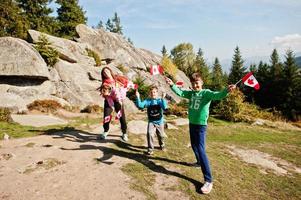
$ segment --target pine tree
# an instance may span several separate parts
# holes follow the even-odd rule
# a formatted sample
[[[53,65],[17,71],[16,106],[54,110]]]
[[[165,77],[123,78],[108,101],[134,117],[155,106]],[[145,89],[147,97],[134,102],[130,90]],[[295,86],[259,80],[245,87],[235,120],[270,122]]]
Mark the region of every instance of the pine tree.
[[[195,72],[196,72],[200,73],[204,83],[204,87],[208,87],[211,83],[210,82],[209,72],[209,68],[203,56],[203,52],[202,52],[201,48],[199,48],[196,56],[194,64],[190,71],[190,75]]]
[[[218,58],[215,58],[215,59],[212,70],[211,77],[211,84],[212,82],[210,89],[214,90],[221,90],[224,86],[225,88],[225,81],[223,75],[222,67],[221,66]]]
[[[232,68],[231,66],[228,82],[229,84],[233,84],[237,82],[237,81],[241,79],[246,72],[246,68],[244,67],[243,66],[244,61],[242,59],[240,51],[238,46],[237,46],[234,51],[234,54],[232,62]]]
[[[46,6],[53,0],[37,0],[33,1],[23,0],[16,0],[24,15],[29,23],[29,28],[32,29],[37,30],[42,32],[53,33],[55,32],[56,23],[54,18],[49,15],[54,11]]]
[[[123,35],[122,30],[123,29],[121,25],[120,19],[117,14],[115,11],[114,16],[112,19],[112,21],[114,25],[113,31],[111,32],[117,33],[121,35]]]
[[[128,37],[127,40],[130,44],[134,45],[133,41]]]
[[[283,81],[283,67],[281,62],[280,61],[278,53],[276,49],[274,49],[270,57],[270,64],[271,62],[270,69],[270,80],[269,89],[267,95],[274,101],[271,101],[271,107],[279,108],[279,106],[282,102],[283,101],[282,98],[284,93],[284,89],[282,85]]]
[[[26,18],[22,13],[20,8],[17,5],[15,1],[11,0],[3,0],[0,5],[0,37],[7,36],[18,37],[24,39],[27,37],[27,30],[29,27],[29,23]]]
[[[271,101],[273,101],[273,99],[269,98],[267,94],[268,94],[270,85],[270,71],[269,66],[261,61],[260,61],[256,75],[256,78],[260,85],[260,90],[257,91],[254,95],[256,104],[264,108],[271,108]]]
[[[283,68],[284,75],[284,79],[282,87],[286,88],[285,89],[284,94],[282,101],[281,108],[283,112],[288,118],[292,120],[296,120],[300,117],[301,117],[301,85],[301,75],[300,70],[297,65],[296,63],[294,54],[292,50],[287,50],[286,55],[286,60],[284,63],[284,70]]]
[[[178,45],[171,50],[171,58],[173,62],[177,67],[179,69],[183,71],[184,73],[188,75],[195,61],[195,54],[193,50],[193,45],[190,43],[182,43]]]
[[[117,33],[121,35],[123,35],[122,30],[124,28],[122,28],[120,19],[115,11],[113,18],[107,20],[106,26],[106,30],[110,32]]]
[[[108,19],[106,23],[106,30],[110,32],[113,32],[114,28],[114,26],[112,22],[111,23],[111,19]]]
[[[161,52],[163,57],[166,56],[167,56],[167,51],[165,45],[163,45]]]
[[[98,29],[103,28],[103,24],[102,20],[100,20],[96,27]]]
[[[78,24],[86,24],[87,18],[85,17],[85,13],[82,8],[78,5],[78,0],[69,0],[67,1],[63,0],[56,0],[56,3],[60,5],[60,6],[57,10],[58,15],[57,18],[60,24],[59,34],[63,37],[70,38],[74,38],[77,34],[75,29]]]
[[[256,64],[251,64],[249,68],[250,71],[253,72],[253,73],[256,77],[257,69],[257,68]]]

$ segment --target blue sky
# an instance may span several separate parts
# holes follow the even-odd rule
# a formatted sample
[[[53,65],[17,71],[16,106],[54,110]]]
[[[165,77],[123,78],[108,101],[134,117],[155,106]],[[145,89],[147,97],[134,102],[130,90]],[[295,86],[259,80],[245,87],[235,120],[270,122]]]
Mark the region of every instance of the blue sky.
[[[130,37],[136,47],[147,49],[159,54],[164,44],[169,51],[178,44],[184,42],[189,42],[193,44],[195,52],[201,47],[205,57],[210,62],[217,56],[220,60],[232,58],[234,48],[238,45],[241,51],[243,57],[262,56],[266,56],[271,54],[273,48],[276,48],[280,54],[284,53],[286,49],[290,48],[295,52],[301,52],[301,0],[152,0],[148,1],[136,0],[79,0],[79,3],[86,12],[89,26],[96,26],[101,19],[104,23],[116,12],[121,19],[124,35]]]

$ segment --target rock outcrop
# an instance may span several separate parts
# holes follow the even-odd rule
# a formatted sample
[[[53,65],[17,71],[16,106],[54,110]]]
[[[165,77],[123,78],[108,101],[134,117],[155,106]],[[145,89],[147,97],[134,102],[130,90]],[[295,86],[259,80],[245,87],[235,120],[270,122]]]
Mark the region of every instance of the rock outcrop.
[[[38,52],[29,44],[25,41],[20,39],[9,37],[0,37],[0,75],[3,79],[5,75],[6,76],[17,77],[15,76],[26,77],[30,77],[34,79],[45,79],[43,80],[49,79],[49,74],[47,66],[45,62]]]
[[[55,100],[63,105],[74,106],[82,108],[90,104],[97,104],[103,107],[103,101],[96,89],[101,85],[101,78],[100,74],[101,70],[104,66],[109,66],[115,73],[127,76],[130,80],[134,80],[138,76],[144,77],[146,84],[155,84],[160,88],[160,92],[166,92],[174,100],[179,101],[179,97],[175,96],[170,89],[161,75],[151,76],[148,71],[150,65],[159,63],[162,57],[147,50],[136,48],[121,36],[117,34],[108,32],[102,29],[94,29],[90,28],[85,25],[78,25],[76,29],[78,33],[79,37],[74,41],[56,37],[32,30],[28,31],[33,44],[17,38],[5,37],[0,38],[0,91],[2,95],[0,97],[0,107],[9,107],[14,112],[19,112],[26,111],[27,105],[35,100],[50,99]],[[42,33],[51,44],[51,46],[59,52],[59,60],[53,67],[47,66],[43,59],[33,46],[38,40]],[[112,62],[98,67],[93,57],[88,56],[88,49],[98,53],[103,60],[112,60]],[[189,80],[180,70],[176,78],[183,81],[188,86]],[[131,101],[127,100],[126,107],[131,112],[136,112],[137,108]]]

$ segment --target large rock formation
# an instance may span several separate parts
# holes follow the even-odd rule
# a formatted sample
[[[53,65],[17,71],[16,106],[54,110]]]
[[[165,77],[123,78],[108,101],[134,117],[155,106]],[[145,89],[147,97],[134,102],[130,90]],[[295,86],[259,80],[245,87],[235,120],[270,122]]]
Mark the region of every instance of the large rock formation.
[[[0,106],[11,108],[15,112],[19,112],[27,109],[25,106],[37,99],[53,99],[64,105],[78,106],[82,108],[90,104],[97,104],[103,107],[103,101],[96,89],[101,83],[101,78],[100,74],[101,70],[104,66],[109,66],[115,73],[122,74],[133,80],[138,76],[142,76],[145,80],[145,84],[155,84],[159,86],[160,90],[166,92],[175,100],[180,100],[171,91],[169,87],[165,82],[164,77],[160,75],[152,76],[148,73],[149,66],[153,64],[160,63],[161,57],[158,55],[146,50],[136,48],[125,40],[122,36],[99,29],[92,29],[84,25],[78,25],[77,32],[80,37],[74,41],[56,37],[32,30],[29,30],[29,34],[33,43],[37,42],[41,34],[45,35],[52,47],[58,51],[60,59],[53,67],[47,66],[38,52],[33,48],[31,44],[23,40],[15,38],[7,37],[0,38],[0,91],[2,95],[0,97]],[[96,68],[94,58],[88,56],[87,48],[96,52],[104,59],[113,59],[113,62]],[[183,81],[188,85],[189,81],[185,75],[179,71],[177,78]],[[129,101],[126,104],[128,110],[135,112],[137,110],[133,102]]]
[[[9,37],[1,37],[0,40],[0,77],[5,78],[2,76],[11,76],[30,77],[34,78],[45,79],[43,80],[49,79],[49,73],[46,64],[43,59],[40,55],[33,47],[23,40],[15,38]]]

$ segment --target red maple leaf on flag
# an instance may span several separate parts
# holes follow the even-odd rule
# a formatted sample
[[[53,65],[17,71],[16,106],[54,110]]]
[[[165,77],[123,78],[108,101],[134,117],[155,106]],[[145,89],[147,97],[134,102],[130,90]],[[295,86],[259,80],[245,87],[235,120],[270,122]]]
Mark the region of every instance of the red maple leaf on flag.
[[[242,79],[243,83],[248,86],[253,87],[257,90],[260,89],[260,86],[258,82],[254,76],[253,76],[252,72],[250,72],[246,74]]]
[[[158,65],[151,65],[150,70],[151,75],[153,75],[162,74],[163,72],[164,71],[162,66]]]
[[[248,79],[248,83],[251,85],[255,84],[254,83],[253,79]]]
[[[115,118],[115,120],[117,120],[121,118],[122,116],[122,112],[123,111],[119,110],[116,115]]]
[[[111,121],[112,116],[110,114],[109,116],[105,116],[103,123],[107,123]]]

